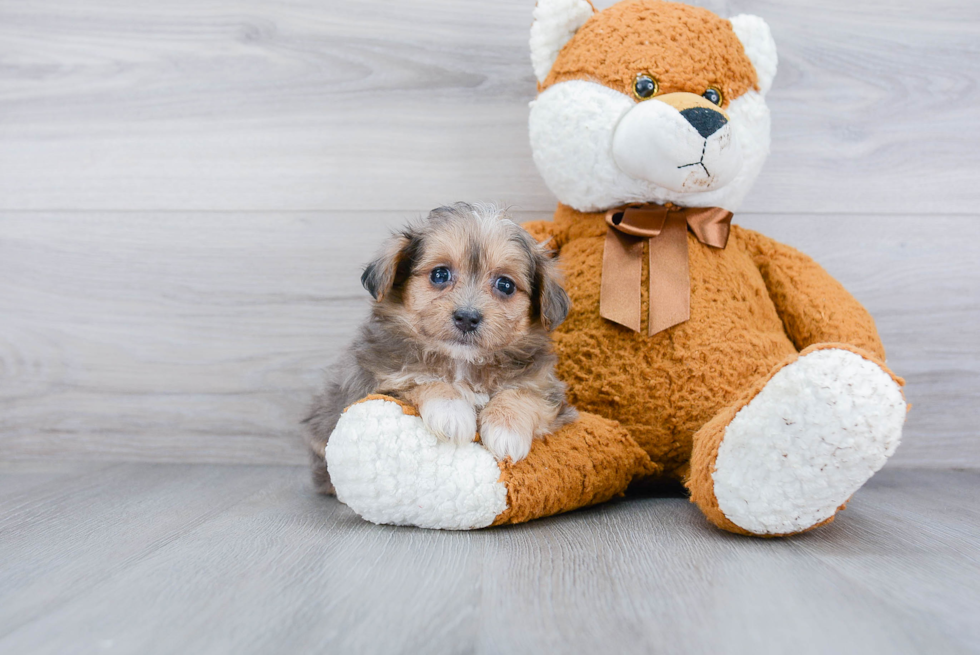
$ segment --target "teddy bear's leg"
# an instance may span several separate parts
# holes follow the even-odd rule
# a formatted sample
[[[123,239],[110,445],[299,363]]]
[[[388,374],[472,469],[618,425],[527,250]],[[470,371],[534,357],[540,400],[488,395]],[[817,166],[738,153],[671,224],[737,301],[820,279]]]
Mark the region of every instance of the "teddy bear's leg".
[[[870,355],[855,348],[838,344],[814,345],[780,365],[768,377],[754,385],[739,402],[723,410],[695,434],[688,487],[694,501],[714,525],[736,533],[764,536],[791,535],[827,523],[855,492],[882,467],[898,446],[907,408],[898,380]]]
[[[535,440],[527,458],[519,462],[499,462],[477,442],[458,445],[439,441],[424,425],[415,409],[386,396],[373,396],[351,406],[344,412],[326,447],[326,458],[338,498],[367,520],[377,523],[444,529],[470,529],[509,523],[518,523],[602,502],[623,493],[633,478],[652,474],[660,470],[619,424],[587,413],[549,437]]]
[[[507,487],[507,509],[495,518],[493,525],[520,523],[600,503],[623,494],[634,479],[655,475],[662,470],[618,423],[583,411],[577,420],[543,439],[536,439],[527,458],[516,463],[508,461],[500,465],[501,473],[500,481]]]

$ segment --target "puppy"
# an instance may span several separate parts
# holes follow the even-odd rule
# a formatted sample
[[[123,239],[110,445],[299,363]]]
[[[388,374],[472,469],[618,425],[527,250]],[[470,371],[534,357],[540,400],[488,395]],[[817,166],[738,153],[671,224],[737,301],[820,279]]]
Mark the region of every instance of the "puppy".
[[[574,420],[577,412],[565,402],[565,386],[554,374],[556,360],[548,333],[564,321],[571,303],[561,284],[556,260],[526,232],[495,207],[461,203],[433,210],[428,217],[391,236],[379,257],[366,267],[360,280],[376,301],[356,340],[335,367],[306,420],[315,484],[322,493],[333,492],[323,455],[329,437],[345,407],[371,393],[390,395],[417,407],[426,426],[441,439],[453,443],[472,442],[478,429],[482,444],[498,459],[520,460],[527,456],[534,437],[544,435]]]

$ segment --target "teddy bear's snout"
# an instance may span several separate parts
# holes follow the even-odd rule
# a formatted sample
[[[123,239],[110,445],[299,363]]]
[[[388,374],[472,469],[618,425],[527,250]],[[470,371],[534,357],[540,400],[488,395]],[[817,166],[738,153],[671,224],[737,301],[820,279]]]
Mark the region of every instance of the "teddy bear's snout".
[[[721,108],[694,94],[679,92],[656,97],[634,105],[620,118],[612,136],[612,154],[619,169],[631,177],[653,183],[671,191],[685,193],[703,192],[723,187],[733,180],[741,169],[744,160],[729,117]]]

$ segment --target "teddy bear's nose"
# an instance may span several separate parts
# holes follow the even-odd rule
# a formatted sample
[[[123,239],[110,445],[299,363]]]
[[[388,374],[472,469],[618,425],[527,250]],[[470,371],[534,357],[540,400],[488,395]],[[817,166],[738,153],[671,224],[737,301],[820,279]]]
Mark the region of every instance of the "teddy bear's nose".
[[[719,112],[703,107],[691,107],[680,112],[683,117],[694,127],[703,138],[707,138],[723,127],[728,121],[726,117]]]

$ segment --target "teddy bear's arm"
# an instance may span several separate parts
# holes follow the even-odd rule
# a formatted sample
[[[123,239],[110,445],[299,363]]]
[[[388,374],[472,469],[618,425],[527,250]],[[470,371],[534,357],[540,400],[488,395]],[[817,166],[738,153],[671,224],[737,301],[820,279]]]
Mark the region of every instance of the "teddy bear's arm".
[[[761,273],[771,298],[784,325],[787,334],[799,350],[815,344],[838,343],[854,345],[884,361],[885,352],[873,319],[865,308],[835,279],[810,257],[792,248],[750,230],[738,229],[739,233],[749,247],[756,265]]]

